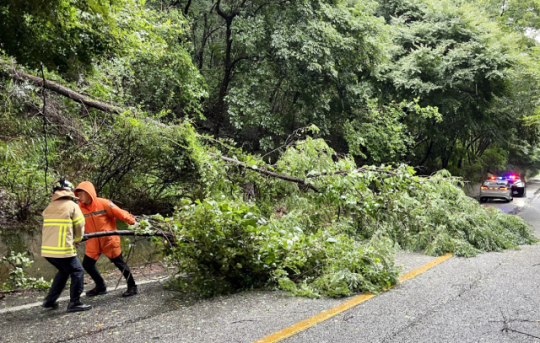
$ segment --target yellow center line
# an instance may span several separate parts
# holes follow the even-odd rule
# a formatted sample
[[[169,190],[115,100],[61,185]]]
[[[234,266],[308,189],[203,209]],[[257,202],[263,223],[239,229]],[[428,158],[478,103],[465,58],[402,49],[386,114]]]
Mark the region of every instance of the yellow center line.
[[[330,318],[331,318],[368,300],[376,296],[376,294],[367,293],[359,295],[346,302],[295,324],[256,341],[253,343],[275,343],[294,335]],[[452,255],[450,253],[437,258],[430,262],[410,272],[403,275],[398,278],[399,282],[402,283],[417,276],[450,258]],[[387,291],[395,286],[393,286],[383,291]]]

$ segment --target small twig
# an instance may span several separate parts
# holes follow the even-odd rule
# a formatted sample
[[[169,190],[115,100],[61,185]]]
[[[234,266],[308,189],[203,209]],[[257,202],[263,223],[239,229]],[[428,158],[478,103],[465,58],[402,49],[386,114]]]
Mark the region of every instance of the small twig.
[[[229,323],[232,324],[246,322],[256,322],[261,320],[255,320],[248,319],[244,320],[241,320]]]
[[[503,329],[500,331],[505,332],[513,332],[528,336],[534,338],[540,339],[540,337],[527,333],[512,329],[508,327],[509,322],[513,321],[524,322],[531,322],[527,320],[508,320],[504,314],[502,310],[503,309],[499,307],[499,309],[503,318]]]
[[[350,315],[346,317],[342,320],[344,321],[348,321],[354,318],[356,316],[352,315]]]
[[[267,153],[260,158],[263,159],[267,156],[278,150],[291,146],[298,138],[295,137],[301,137],[301,133],[306,130],[309,126],[299,128],[295,130],[288,136],[283,145]]]

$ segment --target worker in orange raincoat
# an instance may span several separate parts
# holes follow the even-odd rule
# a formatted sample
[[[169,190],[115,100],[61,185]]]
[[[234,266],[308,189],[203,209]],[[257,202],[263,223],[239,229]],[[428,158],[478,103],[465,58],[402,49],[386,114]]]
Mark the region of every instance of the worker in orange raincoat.
[[[107,293],[106,284],[96,267],[97,261],[102,254],[106,255],[123,274],[127,282],[128,286],[128,290],[121,295],[124,297],[131,296],[138,293],[136,284],[128,266],[124,260],[121,249],[119,236],[110,236],[106,237],[91,238],[86,242],[86,250],[82,265],[85,270],[95,282],[95,288],[86,292],[86,296],[95,296]],[[88,233],[117,230],[116,223],[116,218],[132,225],[136,222],[133,216],[128,212],[121,209],[111,201],[103,198],[98,198],[93,184],[89,181],[85,181],[76,186],[75,193],[79,199],[79,206],[85,218],[85,232]]]

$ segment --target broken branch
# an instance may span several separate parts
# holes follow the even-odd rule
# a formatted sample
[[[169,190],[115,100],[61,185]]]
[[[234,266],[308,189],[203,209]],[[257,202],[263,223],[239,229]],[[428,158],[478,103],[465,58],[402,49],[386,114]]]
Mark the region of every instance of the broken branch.
[[[276,178],[291,182],[294,182],[311,189],[319,194],[321,191],[311,184],[306,182],[305,179],[302,179],[280,174],[263,169],[261,169],[249,166],[244,163],[234,159],[223,156],[219,156],[222,160],[234,163],[246,169],[249,169],[258,173]],[[213,154],[217,156],[217,154]]]
[[[137,233],[131,230],[116,230],[114,231],[107,231],[90,233],[84,234],[83,239],[80,241],[83,242],[93,238],[112,236],[129,236],[150,237],[155,237],[157,236],[166,238],[174,246],[174,236],[172,233],[161,231],[153,233]]]
[[[90,99],[83,95],[57,83],[49,80],[46,82],[41,78],[22,72],[2,61],[0,61],[0,66],[7,68],[7,71],[0,69],[0,71],[10,76],[14,79],[20,81],[30,81],[36,85],[52,91],[84,105],[93,108],[112,114],[120,114],[124,112],[124,109],[116,107]]]

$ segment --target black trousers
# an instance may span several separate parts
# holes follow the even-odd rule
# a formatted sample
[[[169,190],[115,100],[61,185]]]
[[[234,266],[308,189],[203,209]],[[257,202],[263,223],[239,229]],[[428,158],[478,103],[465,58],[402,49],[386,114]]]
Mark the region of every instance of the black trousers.
[[[83,282],[84,272],[79,260],[75,255],[74,257],[64,258],[55,258],[45,257],[47,261],[53,265],[58,271],[54,279],[51,287],[45,301],[50,304],[54,303],[59,297],[66,285],[68,279],[71,275],[70,297],[70,301],[76,303],[80,301],[80,296],[83,291]]]
[[[84,269],[91,277],[94,281],[98,289],[102,289],[106,287],[105,282],[103,278],[99,272],[96,267],[97,260],[95,260],[86,255],[85,254],[83,261],[83,265]],[[122,273],[127,282],[128,287],[136,286],[134,279],[128,266],[124,260],[122,253],[116,258],[110,260]]]

